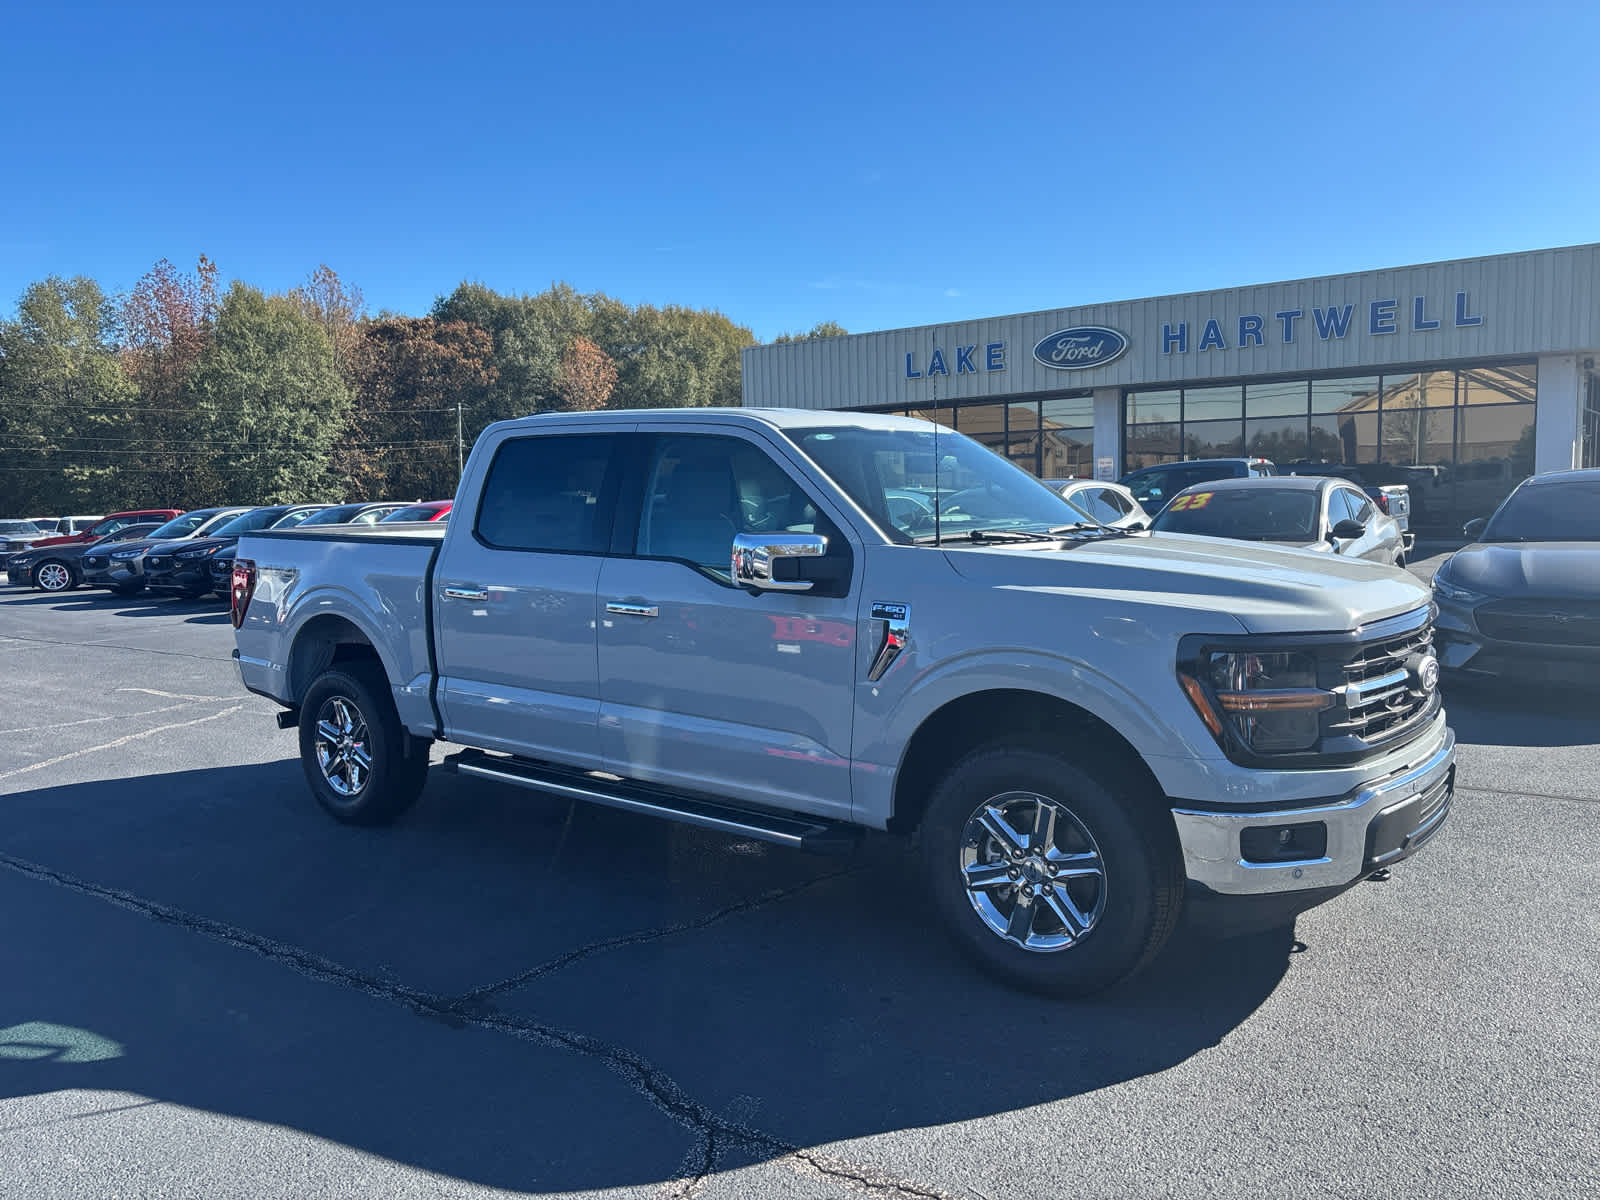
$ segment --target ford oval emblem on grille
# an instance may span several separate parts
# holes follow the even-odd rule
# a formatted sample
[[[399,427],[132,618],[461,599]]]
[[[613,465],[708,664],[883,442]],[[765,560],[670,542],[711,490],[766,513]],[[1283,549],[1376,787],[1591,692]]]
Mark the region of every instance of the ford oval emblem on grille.
[[[1431,695],[1438,687],[1440,672],[1438,659],[1431,654],[1417,657],[1407,664],[1413,676],[1424,695]]]
[[[1126,335],[1114,329],[1097,326],[1083,326],[1062,330],[1049,334],[1035,345],[1033,353],[1036,360],[1046,366],[1058,369],[1084,369],[1106,365],[1126,352],[1130,343]]]

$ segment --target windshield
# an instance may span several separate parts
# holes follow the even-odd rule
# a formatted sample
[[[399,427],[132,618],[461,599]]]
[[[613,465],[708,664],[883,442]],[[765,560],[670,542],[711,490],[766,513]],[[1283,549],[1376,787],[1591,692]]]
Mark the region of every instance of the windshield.
[[[346,504],[323,509],[313,514],[300,523],[303,526],[321,525],[345,523],[363,507],[361,504]]]
[[[229,520],[213,531],[215,536],[231,536],[267,528],[285,511],[279,507],[257,509],[237,516]]]
[[[0,535],[20,535],[25,536],[42,534],[44,531],[31,522],[27,521],[9,520],[11,521],[0,521]]]
[[[1202,535],[1238,539],[1306,543],[1314,541],[1318,506],[1317,491],[1252,487],[1187,493],[1176,497],[1152,523],[1151,531]]]
[[[963,537],[976,530],[1012,530],[1042,533],[1054,527],[1082,522],[1082,515],[1036,478],[971,439],[954,432],[844,427],[789,430],[789,437],[865,511],[892,540],[905,544],[934,539],[936,510],[942,537]],[[938,461],[933,455],[937,436]]]
[[[441,506],[433,504],[408,506],[395,511],[381,518],[381,523],[420,522],[431,521]]]
[[[1130,490],[1141,505],[1152,509],[1161,507],[1172,497],[1187,488],[1200,483],[1231,477],[1243,473],[1230,464],[1196,464],[1134,473],[1119,481]]]
[[[1519,488],[1509,497],[1490,521],[1482,537],[1483,542],[1549,541],[1600,541],[1600,478],[1536,484]]]
[[[186,513],[169,521],[155,529],[149,536],[153,539],[181,538],[186,537],[214,515],[214,510],[199,510],[194,512]]]
[[[276,529],[284,529],[293,528],[304,523],[319,512],[324,510],[312,508],[292,511],[274,521],[270,527]]]

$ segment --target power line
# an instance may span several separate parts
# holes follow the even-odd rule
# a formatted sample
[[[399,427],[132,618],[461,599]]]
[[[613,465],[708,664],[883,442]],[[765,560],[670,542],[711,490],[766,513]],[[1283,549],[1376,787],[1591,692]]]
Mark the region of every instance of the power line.
[[[49,448],[34,446],[0,446],[0,453],[23,453],[54,456],[67,455],[144,455],[163,453],[179,456],[191,455],[200,450],[286,451],[299,453],[318,450],[319,446],[296,443],[225,443],[185,442],[176,446],[149,446],[138,449],[66,447]],[[452,440],[407,441],[362,443],[342,442],[320,449],[330,453],[338,449],[388,449],[419,450],[438,447],[453,447],[456,442]]]

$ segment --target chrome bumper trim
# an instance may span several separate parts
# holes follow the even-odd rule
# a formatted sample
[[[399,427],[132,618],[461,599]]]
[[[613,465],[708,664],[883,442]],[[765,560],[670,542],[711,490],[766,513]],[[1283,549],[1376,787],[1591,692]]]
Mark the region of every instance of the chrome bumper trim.
[[[1424,761],[1395,776],[1374,783],[1343,799],[1269,812],[1233,813],[1176,808],[1172,810],[1189,880],[1218,893],[1240,895],[1287,892],[1343,885],[1355,881],[1363,871],[1368,827],[1383,812],[1430,790],[1452,769],[1457,744],[1453,730],[1446,728],[1442,745]],[[1297,823],[1322,820],[1327,826],[1327,845],[1324,857],[1290,862],[1252,863],[1240,858],[1240,835],[1246,828]]]

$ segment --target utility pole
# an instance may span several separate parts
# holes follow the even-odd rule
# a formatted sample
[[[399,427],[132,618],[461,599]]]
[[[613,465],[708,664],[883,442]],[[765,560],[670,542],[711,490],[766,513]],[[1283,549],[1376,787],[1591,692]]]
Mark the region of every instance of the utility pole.
[[[462,401],[458,398],[457,406],[458,462],[458,483],[464,467],[463,415]]]

